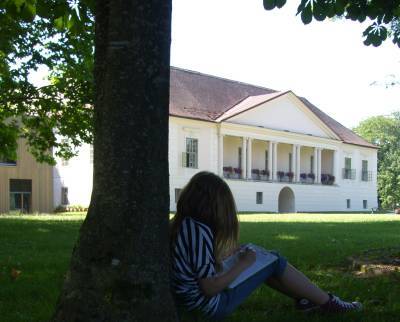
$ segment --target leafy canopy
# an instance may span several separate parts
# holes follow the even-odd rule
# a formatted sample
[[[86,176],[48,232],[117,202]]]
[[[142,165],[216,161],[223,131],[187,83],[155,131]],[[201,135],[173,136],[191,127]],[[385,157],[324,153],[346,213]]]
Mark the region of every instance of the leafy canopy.
[[[304,24],[309,24],[314,19],[318,21],[322,21],[328,18],[341,17],[355,21],[364,22],[368,17],[371,21],[371,25],[366,28],[363,34],[365,38],[364,43],[366,45],[380,46],[388,37],[392,39],[393,43],[400,47],[400,0],[307,0],[301,0],[297,12]],[[265,10],[271,10],[275,8],[281,8],[286,4],[286,0],[263,0]]]
[[[31,153],[41,162],[54,163],[52,148],[56,148],[56,155],[69,159],[74,153],[74,148],[83,142],[91,143],[92,137],[93,70],[94,37],[93,0],[74,1],[70,0],[5,0],[0,2],[0,159],[16,159],[17,139],[21,137],[27,140]],[[46,67],[50,74],[47,84],[37,88],[32,82],[29,75],[40,67]]]
[[[371,117],[361,122],[354,130],[357,133],[370,142],[379,146],[378,155],[378,191],[383,207],[388,208],[392,208],[400,206],[400,126],[400,112],[396,112],[389,116],[379,116]]]

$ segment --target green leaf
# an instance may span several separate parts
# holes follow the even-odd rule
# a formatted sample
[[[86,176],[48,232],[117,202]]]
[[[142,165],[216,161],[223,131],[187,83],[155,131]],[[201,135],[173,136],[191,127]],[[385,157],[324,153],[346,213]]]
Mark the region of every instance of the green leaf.
[[[340,16],[344,14],[347,3],[347,1],[345,0],[336,0],[335,5],[335,9],[336,15]]]
[[[274,9],[276,5],[275,0],[263,0],[263,5],[265,10],[270,10]]]
[[[69,3],[63,2],[61,3],[57,3],[52,11],[54,18],[58,18],[67,15],[71,9],[70,8],[68,4]]]
[[[278,8],[282,8],[286,3],[286,0],[276,0],[276,5]]]
[[[59,30],[63,30],[65,27],[65,20],[64,22],[65,17],[63,16],[60,17],[55,19],[54,20],[54,24],[55,28]]]
[[[346,8],[346,17],[351,19],[352,20],[357,20],[360,14],[361,14],[361,10],[359,6],[356,4],[352,4]]]
[[[301,13],[301,17],[302,21],[304,24],[308,24],[311,23],[312,19],[312,14],[311,5],[305,7],[303,11]]]
[[[307,1],[308,0],[302,0],[297,9],[297,11],[296,15],[302,14],[300,13],[305,9]]]
[[[92,12],[93,13],[94,13],[95,7],[95,0],[82,0],[82,4],[83,2]]]
[[[326,17],[326,14],[322,7],[319,3],[314,3],[313,10],[313,15],[315,19],[319,21],[323,21]]]
[[[36,4],[36,12],[38,16],[45,18],[50,18],[51,16],[51,10],[49,9],[49,5],[46,1],[42,0],[38,0]]]
[[[33,4],[26,2],[25,3],[21,8],[21,17],[24,21],[28,22],[32,22],[34,19],[36,15],[36,6]]]

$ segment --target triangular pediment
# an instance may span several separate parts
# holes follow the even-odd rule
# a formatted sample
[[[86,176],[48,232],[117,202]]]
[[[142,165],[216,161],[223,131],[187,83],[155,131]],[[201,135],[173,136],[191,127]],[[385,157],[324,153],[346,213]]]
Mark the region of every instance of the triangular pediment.
[[[275,130],[284,131],[289,131],[294,133],[298,133],[333,139],[339,139],[334,132],[333,132],[292,92],[279,92],[271,94],[248,97],[226,112],[217,121],[252,126],[262,127]]]

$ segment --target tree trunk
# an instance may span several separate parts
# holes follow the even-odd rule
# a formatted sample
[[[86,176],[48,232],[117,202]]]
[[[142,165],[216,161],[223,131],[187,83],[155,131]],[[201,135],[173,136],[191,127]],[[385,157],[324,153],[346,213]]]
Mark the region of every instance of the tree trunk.
[[[169,84],[171,21],[171,0],[97,0],[96,5],[95,104],[94,178],[92,198],[87,217],[81,228],[79,238],[73,252],[69,270],[52,321],[84,322],[97,321],[175,321],[175,310],[169,289],[169,249],[168,244],[169,201],[168,144]]]

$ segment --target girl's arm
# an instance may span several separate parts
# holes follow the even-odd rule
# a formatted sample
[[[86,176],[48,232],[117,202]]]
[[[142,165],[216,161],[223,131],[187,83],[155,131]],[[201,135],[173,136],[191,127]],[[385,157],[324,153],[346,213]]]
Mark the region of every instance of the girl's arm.
[[[238,277],[238,275],[242,272],[248,267],[253,264],[256,259],[256,254],[253,250],[249,249],[245,249],[239,256],[237,263],[228,271],[219,275],[198,280],[200,288],[205,296],[211,297],[217,294],[223,290],[232,282]]]

